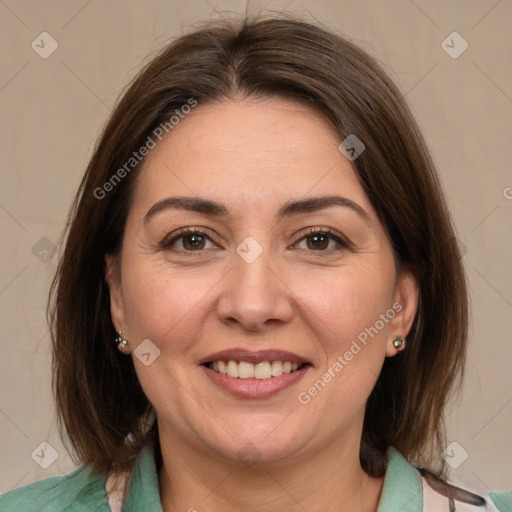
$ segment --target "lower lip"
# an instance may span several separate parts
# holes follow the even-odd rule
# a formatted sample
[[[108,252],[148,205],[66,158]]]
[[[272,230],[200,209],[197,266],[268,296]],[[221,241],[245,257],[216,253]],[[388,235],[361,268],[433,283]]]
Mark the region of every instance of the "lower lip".
[[[309,369],[311,365],[304,365],[302,368],[291,373],[283,374],[278,377],[272,377],[268,379],[259,379],[251,378],[247,379],[233,378],[223,374],[218,373],[206,366],[202,365],[202,369],[211,380],[220,387],[228,391],[233,395],[245,398],[264,398],[272,396],[285,389],[290,387],[301,379]]]

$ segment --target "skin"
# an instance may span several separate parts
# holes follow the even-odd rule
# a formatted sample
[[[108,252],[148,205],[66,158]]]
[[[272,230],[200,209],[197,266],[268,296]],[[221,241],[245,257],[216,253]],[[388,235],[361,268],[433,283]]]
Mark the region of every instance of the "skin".
[[[396,270],[390,242],[351,165],[338,149],[340,137],[318,114],[297,103],[277,98],[236,100],[199,105],[150,153],[138,179],[128,217],[119,267],[112,256],[106,256],[106,277],[110,287],[112,322],[130,343],[124,353],[132,355],[138,377],[157,414],[164,465],[159,477],[162,506],[166,512],[194,509],[202,511],[376,511],[384,479],[370,478],[359,465],[359,447],[366,400],[374,386],[385,358],[398,354],[392,342],[399,333],[405,340],[417,308],[418,290],[414,275],[406,269]],[[213,383],[198,364],[200,359],[216,351],[242,346],[254,350],[275,348],[295,352],[310,361],[312,366],[299,382],[271,397],[260,399],[237,398]],[[298,402],[297,394],[308,389],[347,350],[360,332],[372,325],[397,302],[403,307],[307,406]],[[199,196],[224,203],[232,215],[227,220],[185,210],[165,209],[144,222],[144,216],[155,203],[171,196]],[[276,221],[275,212],[287,201],[336,194],[352,200],[367,213],[367,221],[349,208],[337,206]],[[164,249],[161,242],[182,227],[195,227],[208,235],[198,251],[183,237]],[[306,228],[330,229],[351,242],[350,250],[328,238],[319,250],[305,234]],[[254,262],[248,263],[234,250],[248,235],[254,238],[264,251]],[[160,356],[147,367],[132,353],[145,338],[159,348]],[[236,453],[251,442],[259,452],[259,460],[249,468]]]

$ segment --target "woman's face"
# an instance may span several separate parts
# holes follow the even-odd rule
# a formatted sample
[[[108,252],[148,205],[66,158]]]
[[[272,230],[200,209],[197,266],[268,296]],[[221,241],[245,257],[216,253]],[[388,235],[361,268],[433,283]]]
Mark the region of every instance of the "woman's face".
[[[398,334],[405,338],[415,314],[417,297],[415,280],[408,271],[396,272],[390,243],[348,159],[338,149],[341,140],[319,115],[296,103],[280,99],[230,101],[196,106],[150,153],[137,182],[125,230],[119,275],[114,270],[112,258],[107,257],[107,277],[111,291],[111,308],[114,325],[129,342],[135,368],[146,395],[156,409],[160,432],[175,444],[215,458],[265,461],[294,460],[331,449],[335,443],[358,448],[366,402],[386,358],[398,353],[392,342]]]

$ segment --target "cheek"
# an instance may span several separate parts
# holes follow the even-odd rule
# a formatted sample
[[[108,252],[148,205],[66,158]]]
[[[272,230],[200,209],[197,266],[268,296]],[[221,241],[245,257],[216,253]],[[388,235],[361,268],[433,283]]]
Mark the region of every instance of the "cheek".
[[[123,276],[123,291],[125,299],[125,307],[129,330],[136,343],[148,337],[162,350],[173,352],[184,350],[187,346],[186,340],[192,340],[202,326],[201,316],[208,301],[209,293],[213,290],[221,275],[217,272],[194,272],[189,269],[177,271],[140,259],[129,263]],[[172,343],[172,340],[180,340],[180,343]]]
[[[364,398],[371,392],[384,361],[390,321],[395,313],[391,306],[394,281],[394,271],[385,272],[379,267],[370,268],[362,266],[339,272],[327,283],[323,283],[312,286],[312,279],[299,293],[304,305],[304,314],[308,316],[310,325],[314,325],[316,339],[323,353],[322,362],[319,371],[329,383],[329,390],[317,404],[321,403],[329,395],[338,405],[351,409],[361,406]]]
[[[305,308],[310,310],[310,325],[315,322],[316,338],[324,356],[321,364],[313,376],[305,381],[297,398],[300,404],[306,404],[310,413],[309,418],[327,417],[329,425],[342,425],[358,411],[362,411],[379,375],[385,358],[386,342],[389,328],[388,323],[394,315],[390,302],[392,289],[386,289],[381,280],[380,287],[369,274],[348,277],[344,276],[337,284],[309,294],[304,302]],[[321,428],[330,429],[324,424]]]
[[[324,286],[310,287],[308,293],[303,293],[304,301],[316,314],[322,321],[325,338],[335,343],[354,337],[374,325],[379,319],[381,314],[385,314],[390,309],[393,289],[392,274],[387,275],[377,272],[371,272],[364,269],[355,269],[349,273],[341,273]]]

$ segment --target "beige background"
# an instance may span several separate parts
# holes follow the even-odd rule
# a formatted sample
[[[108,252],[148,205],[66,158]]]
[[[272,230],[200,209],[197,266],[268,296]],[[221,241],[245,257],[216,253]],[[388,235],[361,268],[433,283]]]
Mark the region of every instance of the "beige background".
[[[512,244],[511,233],[512,195],[511,137],[512,129],[512,4],[511,0],[433,1],[410,0],[320,1],[178,1],[28,1],[0,0],[0,120],[0,156],[2,164],[0,179],[0,314],[0,492],[70,470],[73,466],[57,435],[50,389],[49,341],[44,311],[47,290],[58,256],[51,257],[51,243],[57,243],[64,227],[67,211],[97,136],[120,90],[140,67],[147,55],[200,20],[237,13],[280,10],[310,15],[349,35],[382,61],[403,90],[420,122],[439,168],[454,215],[470,281],[473,323],[464,394],[449,416],[449,442],[457,441],[451,459],[460,462],[465,450],[469,456],[451,475],[475,486],[497,489],[512,488],[512,370],[511,322],[512,314]],[[440,43],[455,30],[470,44],[467,50],[455,59],[446,54]],[[31,43],[45,30],[58,42],[58,49],[44,60],[31,47]],[[30,455],[45,440],[59,453],[54,463],[43,470]],[[455,50],[462,48],[459,41],[453,43]]]

